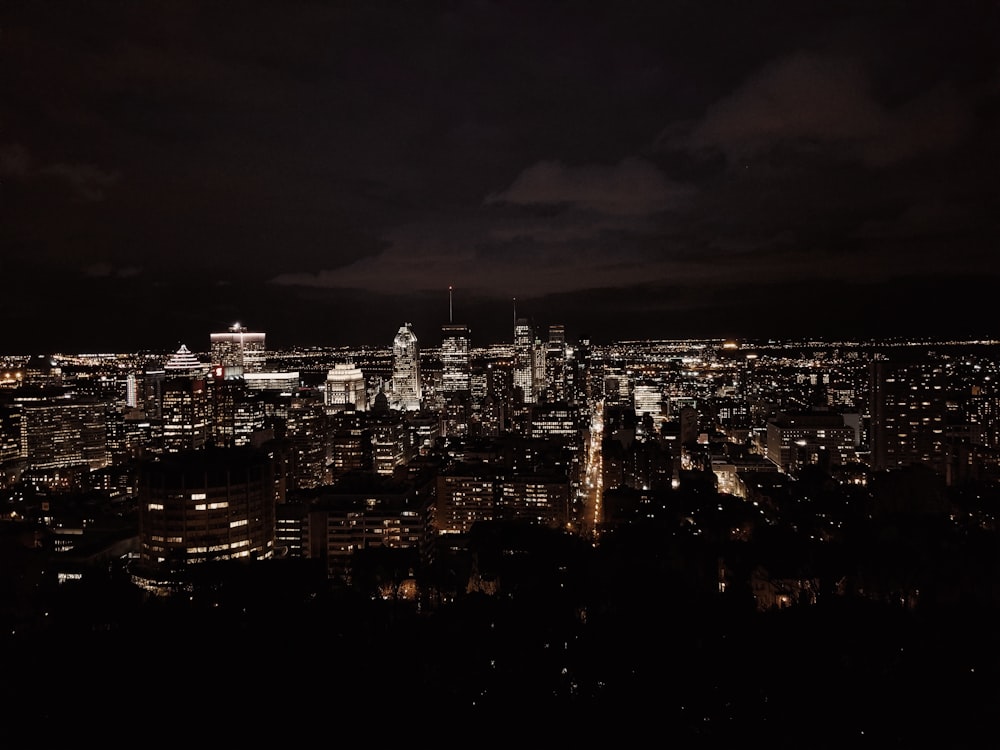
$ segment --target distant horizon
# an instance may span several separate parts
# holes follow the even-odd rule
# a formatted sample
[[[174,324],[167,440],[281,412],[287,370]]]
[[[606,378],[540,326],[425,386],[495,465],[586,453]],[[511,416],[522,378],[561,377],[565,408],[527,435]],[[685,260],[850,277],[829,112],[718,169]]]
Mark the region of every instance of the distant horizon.
[[[778,337],[771,336],[741,337],[703,336],[652,338],[623,338],[606,342],[590,342],[591,347],[601,349],[615,346],[669,344],[683,344],[734,343],[738,349],[797,347],[814,345],[829,346],[873,346],[886,345],[890,346],[957,345],[980,346],[1000,346],[1000,337],[966,337],[935,335],[915,336],[907,335],[859,337],[816,337],[800,336]],[[81,349],[76,351],[56,350],[41,352],[0,352],[0,360],[22,360],[21,364],[40,358],[90,358],[132,356],[166,357],[176,352],[182,345],[195,356],[208,354],[211,348],[195,348],[184,344],[172,349],[158,349],[154,348],[113,350]],[[380,344],[310,344],[276,348],[265,345],[265,352],[279,354],[313,350],[334,352],[338,351],[355,352],[363,350],[373,350],[391,354],[392,341]],[[470,351],[474,352],[512,346],[512,342],[496,341],[491,343],[470,345]],[[430,346],[420,345],[420,352],[433,352],[439,350],[440,345]],[[566,340],[573,347],[580,342]],[[247,332],[262,333],[267,331],[251,331]]]

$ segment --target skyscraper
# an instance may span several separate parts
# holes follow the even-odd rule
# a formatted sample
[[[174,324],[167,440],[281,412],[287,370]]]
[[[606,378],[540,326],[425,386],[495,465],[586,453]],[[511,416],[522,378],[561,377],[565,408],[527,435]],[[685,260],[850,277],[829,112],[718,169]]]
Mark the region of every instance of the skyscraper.
[[[257,332],[249,332],[246,327],[237,322],[226,332],[211,333],[211,364],[217,366],[241,368],[245,372],[263,372],[266,357],[265,342],[265,333]]]
[[[449,288],[449,320],[442,328],[442,343],[440,353],[442,374],[441,383],[441,392],[444,412],[443,427],[445,436],[459,436],[468,434],[471,403],[471,368],[469,346],[469,329],[465,324],[455,323],[452,318],[451,305],[451,288]]]
[[[392,406],[402,411],[419,411],[421,407],[422,391],[420,376],[419,345],[418,340],[413,331],[411,323],[404,323],[399,329],[394,339],[393,346]]]
[[[368,407],[366,384],[365,378],[361,369],[349,363],[336,363],[333,369],[328,370],[325,386],[325,403],[328,413],[345,410],[354,410],[365,411]]]
[[[524,403],[532,403],[536,402],[535,381],[535,353],[533,328],[528,318],[515,318],[514,333],[514,357],[513,384],[515,391],[520,389]]]
[[[162,385],[162,398],[160,406],[162,450],[171,453],[205,447],[209,433],[211,410],[208,382],[209,368],[198,360],[184,345],[179,348],[164,364],[165,378]]]
[[[465,325],[450,322],[442,326],[441,362],[442,368],[442,390],[445,396],[461,394],[468,395],[471,387],[470,352],[469,328]]]
[[[554,324],[549,326],[549,337],[545,351],[545,385],[546,401],[560,401],[568,399],[565,386],[566,380],[566,351],[565,330],[563,324]]]

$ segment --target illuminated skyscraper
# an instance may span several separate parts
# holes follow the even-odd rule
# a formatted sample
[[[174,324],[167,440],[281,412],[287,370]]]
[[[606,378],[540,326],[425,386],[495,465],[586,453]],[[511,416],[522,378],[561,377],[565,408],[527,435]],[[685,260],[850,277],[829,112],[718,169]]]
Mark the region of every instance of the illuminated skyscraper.
[[[535,360],[534,333],[530,321],[526,318],[516,318],[514,328],[514,357],[513,384],[515,391],[520,389],[524,403],[532,403],[536,402],[535,381]]]
[[[266,356],[265,341],[265,333],[259,332],[250,332],[239,323],[235,323],[227,332],[211,333],[211,364],[217,366],[241,368],[245,372],[260,372],[264,370]]]
[[[384,393],[380,393],[376,400],[376,411],[372,413],[371,431],[372,462],[375,473],[383,475],[392,476],[398,467],[408,463],[410,450],[409,432],[406,424],[400,412],[389,409]]]
[[[263,398],[261,391],[251,391],[242,377],[228,376],[229,368],[215,367],[210,383],[211,421],[210,434],[215,446],[237,447],[250,445],[254,435],[258,435],[264,430],[265,418]]]
[[[419,347],[417,338],[413,332],[411,323],[405,323],[398,331],[394,339],[393,346],[392,406],[402,411],[419,411],[421,407],[422,391],[420,376]]]
[[[469,328],[464,324],[456,323],[451,319],[451,305],[449,304],[449,322],[442,326],[442,342],[440,355],[442,371],[441,391],[444,402],[444,431],[446,436],[457,436],[469,434],[469,416],[471,405],[471,373]],[[449,287],[449,303],[451,292]]]
[[[455,323],[452,318],[451,297],[452,288],[449,288],[449,322],[442,326],[441,360],[442,370],[442,390],[445,396],[454,395],[468,396],[471,388],[471,375],[469,347],[470,343],[469,329],[465,324]]]
[[[211,422],[211,406],[208,385],[209,368],[190,352],[184,344],[164,364],[165,377],[162,385],[161,418],[162,450],[171,453],[204,448],[208,439]]]
[[[210,368],[199,360],[183,343],[175,353],[168,358],[164,365],[166,377],[182,376],[187,377],[203,377],[208,375]]]
[[[536,335],[532,345],[532,356],[533,382],[534,396],[533,401],[538,402],[544,400],[548,394],[548,388],[549,384],[546,360],[547,358],[547,344]]]
[[[546,400],[551,401],[562,401],[568,398],[566,391],[566,370],[567,348],[565,340],[565,332],[563,324],[554,324],[549,326],[549,337],[545,351],[545,386]]]
[[[328,372],[325,385],[325,403],[328,412],[348,410],[366,411],[368,407],[366,383],[362,370],[350,363],[337,363]]]
[[[442,390],[446,396],[450,394],[461,394],[468,395],[471,387],[471,378],[469,344],[469,329],[465,324],[449,323],[442,326],[442,332],[443,336],[441,350],[442,378]]]
[[[20,444],[22,454],[33,468],[51,468],[87,465],[91,469],[99,469],[109,464],[109,456],[106,443],[107,416],[104,404],[93,398],[67,395],[26,399],[20,402]]]

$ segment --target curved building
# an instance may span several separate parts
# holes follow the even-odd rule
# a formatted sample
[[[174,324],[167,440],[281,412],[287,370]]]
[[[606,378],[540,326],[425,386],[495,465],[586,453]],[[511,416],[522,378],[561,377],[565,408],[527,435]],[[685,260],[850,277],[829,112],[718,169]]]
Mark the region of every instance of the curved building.
[[[146,463],[141,467],[139,486],[139,522],[140,562],[142,567],[162,573],[177,573],[192,565],[206,562],[244,558],[266,558],[273,555],[275,534],[275,489],[272,462],[267,453],[249,448],[209,447],[170,455]]]

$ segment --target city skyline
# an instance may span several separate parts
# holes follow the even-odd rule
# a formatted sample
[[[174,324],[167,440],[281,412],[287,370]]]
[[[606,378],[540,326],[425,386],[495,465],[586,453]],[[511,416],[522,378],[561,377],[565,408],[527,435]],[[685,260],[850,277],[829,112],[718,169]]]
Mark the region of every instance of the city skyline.
[[[998,13],[995,3],[841,4],[826,7],[776,0],[738,6],[633,0],[614,6],[460,2],[433,5],[246,2],[239,12],[189,1],[123,6],[99,0],[85,4],[26,3],[7,9],[0,48],[0,91],[7,103],[0,140],[0,305],[5,350],[26,352],[200,348],[199,337],[240,321],[266,331],[274,348],[387,343],[405,320],[432,346],[446,321],[467,324],[473,343],[512,340],[511,307],[540,323],[564,323],[569,339],[919,335],[994,336],[992,291],[1000,279],[997,248]]]
[[[276,690],[265,722],[343,710],[384,713],[454,707],[486,721],[535,711],[562,722],[610,714],[668,737],[771,742],[817,735],[838,742],[962,741],[985,736],[997,698],[997,512],[1000,502],[1000,342],[735,342],[716,340],[629,341],[574,350],[559,323],[540,341],[518,316],[515,342],[469,357],[463,323],[442,324],[447,342],[422,365],[418,336],[402,323],[390,355],[363,349],[352,363],[341,349],[276,351],[257,372],[265,331],[244,321],[212,334],[213,352],[204,356],[183,345],[168,357],[99,355],[40,358],[0,379],[0,490],[5,502],[0,608],[8,667],[0,688],[19,721],[146,715],[150,705],[173,705],[179,674],[203,684],[233,685],[304,685],[303,690]],[[150,676],[146,690],[126,689],[140,661]],[[207,710],[209,722],[228,723],[232,712]]]

